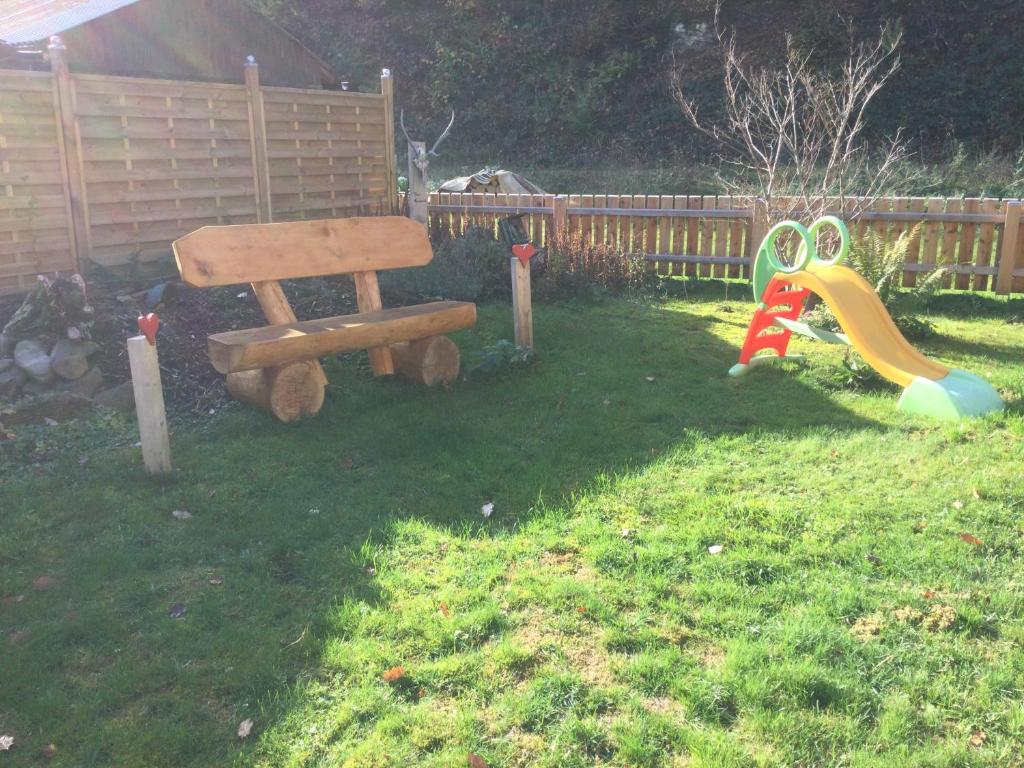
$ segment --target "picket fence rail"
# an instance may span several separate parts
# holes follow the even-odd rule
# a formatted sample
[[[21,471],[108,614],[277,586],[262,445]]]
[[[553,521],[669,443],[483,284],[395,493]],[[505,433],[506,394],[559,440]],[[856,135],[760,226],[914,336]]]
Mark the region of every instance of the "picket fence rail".
[[[782,210],[794,210],[794,200],[778,199],[777,210],[769,211],[763,202],[747,196],[585,195],[520,195],[434,192],[430,195],[429,222],[432,231],[457,235],[476,225],[495,231],[499,219],[521,214],[536,244],[549,247],[557,235],[580,238],[589,245],[603,245],[623,253],[641,254],[660,274],[749,279],[753,253],[772,222],[779,220]],[[869,230],[889,244],[909,230],[912,234],[904,276],[904,286],[914,286],[919,275],[944,267],[946,287],[974,291],[994,291],[1001,294],[1024,292],[1024,238],[1020,199],[887,197],[873,200],[850,200],[850,212],[832,211],[847,222],[854,238],[860,240]]]

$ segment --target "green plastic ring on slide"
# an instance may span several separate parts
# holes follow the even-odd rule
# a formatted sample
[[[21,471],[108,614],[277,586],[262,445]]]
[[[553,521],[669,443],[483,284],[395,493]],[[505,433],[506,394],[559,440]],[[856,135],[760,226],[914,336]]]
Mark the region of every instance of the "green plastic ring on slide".
[[[805,268],[814,251],[813,241],[807,228],[797,222],[787,220],[774,225],[762,241],[755,260],[753,286],[755,301],[760,304],[765,290],[772,277],[778,272],[793,273]],[[800,237],[802,242],[797,251],[797,257],[792,265],[782,264],[775,252],[775,242],[779,235],[786,230],[794,230]]]
[[[840,235],[840,247],[838,253],[831,260],[823,259],[818,255],[815,247],[812,258],[825,266],[831,266],[841,264],[848,256],[850,248],[850,235],[844,222],[835,216],[825,216],[815,221],[808,230],[812,244],[817,242],[817,235],[820,229],[826,226],[833,226]]]

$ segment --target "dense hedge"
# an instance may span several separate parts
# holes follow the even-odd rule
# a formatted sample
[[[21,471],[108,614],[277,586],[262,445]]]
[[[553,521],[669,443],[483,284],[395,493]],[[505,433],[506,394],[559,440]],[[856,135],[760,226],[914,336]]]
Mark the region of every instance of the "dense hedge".
[[[713,108],[720,84],[715,57],[698,25],[710,21],[710,0],[250,0],[310,44],[359,88],[375,88],[382,64],[395,68],[398,101],[429,137],[443,125],[448,109],[457,109],[460,118],[453,142],[461,152],[481,152],[495,161],[517,159],[589,162],[596,153],[614,151],[652,160],[679,151],[699,157],[698,138],[682,124],[669,94],[665,75],[668,51],[681,44],[693,57],[692,83]],[[1024,25],[1018,0],[725,0],[723,21],[736,29],[743,48],[765,62],[778,55],[785,32],[816,48],[825,61],[846,49],[848,36],[842,19],[854,19],[855,34],[875,34],[883,20],[896,21],[904,29],[903,68],[897,79],[878,99],[872,117],[872,129],[884,134],[902,126],[924,157],[940,154],[957,142],[972,149],[1016,152],[1024,142]]]

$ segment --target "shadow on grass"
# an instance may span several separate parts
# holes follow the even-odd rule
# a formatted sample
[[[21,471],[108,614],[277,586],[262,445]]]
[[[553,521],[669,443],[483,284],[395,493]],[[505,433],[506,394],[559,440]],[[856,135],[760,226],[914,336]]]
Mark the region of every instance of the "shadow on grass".
[[[742,332],[714,315],[622,302],[537,307],[538,362],[517,374],[459,382],[451,392],[425,390],[399,380],[373,381],[353,359],[328,363],[329,397],[318,419],[282,426],[263,413],[242,407],[174,435],[175,476],[162,484],[144,477],[133,451],[93,457],[83,467],[73,457],[4,489],[0,565],[5,594],[28,593],[33,599],[4,618],[5,627],[27,627],[37,639],[11,646],[0,703],[25,743],[56,740],[79,765],[132,764],[135,757],[150,765],[208,765],[221,763],[238,748],[231,735],[239,720],[263,705],[262,728],[288,710],[288,692],[297,680],[316,671],[326,640],[344,630],[334,619],[339,603],[385,601],[374,583],[371,540],[386,547],[392,521],[415,518],[437,526],[471,531],[481,526],[480,505],[492,501],[497,511],[480,535],[497,535],[604,477],[634,470],[696,438],[758,430],[796,435],[809,429],[860,430],[877,426],[785,371],[766,368],[753,381],[728,378]],[[480,327],[458,336],[465,353],[509,335],[507,306],[482,307]],[[44,573],[54,576],[58,589],[33,593],[31,581]],[[189,608],[184,619],[170,618],[168,608],[179,601]],[[174,509],[189,510],[190,520],[174,519]]]

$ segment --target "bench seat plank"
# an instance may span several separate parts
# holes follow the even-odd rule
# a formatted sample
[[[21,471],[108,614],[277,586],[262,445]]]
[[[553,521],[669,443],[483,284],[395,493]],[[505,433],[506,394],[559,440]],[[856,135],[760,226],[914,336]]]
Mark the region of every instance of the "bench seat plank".
[[[318,358],[322,356],[382,346],[398,342],[415,340],[471,327],[476,323],[476,306],[468,302],[442,301],[419,305],[214,334],[208,337],[209,357],[216,370],[223,374],[269,367]]]

